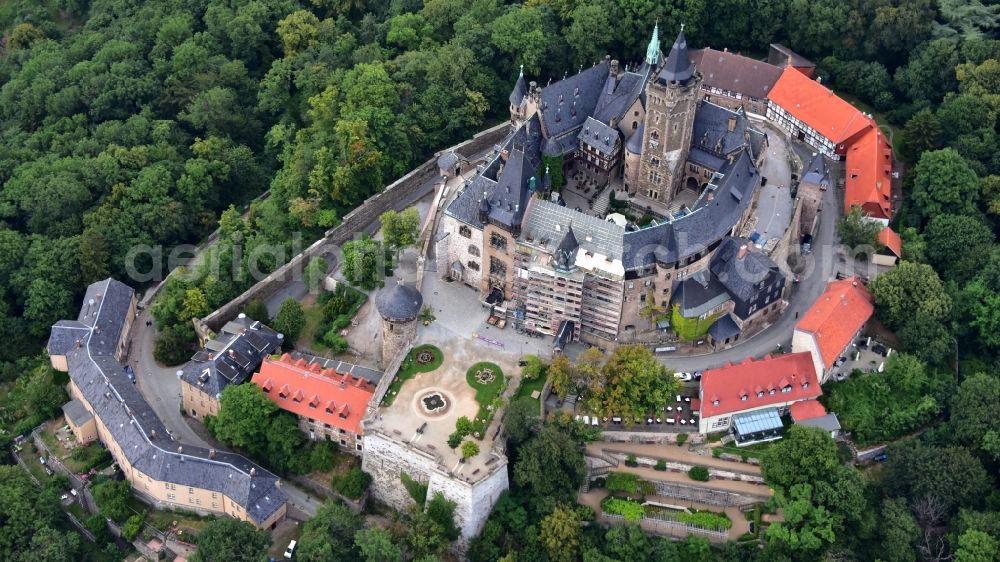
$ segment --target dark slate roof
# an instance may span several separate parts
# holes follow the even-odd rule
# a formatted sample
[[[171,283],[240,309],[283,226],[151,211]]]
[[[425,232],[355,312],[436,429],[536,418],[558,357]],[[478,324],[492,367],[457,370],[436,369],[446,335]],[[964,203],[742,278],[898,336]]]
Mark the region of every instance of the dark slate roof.
[[[816,152],[806,168],[801,180],[801,182],[814,184],[829,188],[830,182],[829,171],[824,156]]]
[[[561,320],[558,330],[554,338],[553,345],[555,349],[563,350],[570,341],[575,328],[575,322],[567,320]]]
[[[644,122],[640,122],[636,131],[634,131],[627,141],[626,148],[631,153],[639,155],[642,153],[644,126]]]
[[[597,120],[592,117],[588,117],[581,128],[578,139],[582,143],[592,147],[598,151],[605,154],[613,154],[619,138],[619,130]]]
[[[439,157],[437,163],[439,170],[453,171],[460,158],[454,151],[448,151]]]
[[[258,321],[248,318],[241,314],[238,318],[226,324],[214,339],[206,343],[178,373],[182,380],[211,396],[219,396],[226,386],[233,384],[241,384],[250,378],[260,366],[264,358],[276,351],[281,345],[281,337],[273,330]]]
[[[741,148],[747,144],[748,120],[742,111],[735,111],[704,101],[696,109],[691,144],[692,152],[695,148],[719,155],[725,156]],[[730,118],[734,120],[734,128],[730,132],[729,125]]]
[[[716,341],[722,341],[740,334],[740,329],[730,314],[726,314],[714,321],[707,333]]]
[[[758,291],[757,285],[763,281],[765,290],[769,290],[773,280],[781,275],[778,267],[768,256],[761,252],[753,250],[752,242],[741,238],[727,237],[722,242],[712,258],[709,268],[722,284],[733,298],[746,302],[752,300]],[[742,245],[748,248],[742,258],[738,257]]]
[[[575,235],[571,223],[555,251],[555,257],[558,267],[563,270],[568,270],[574,265],[575,261],[576,252],[579,247],[579,244]]]
[[[84,339],[80,348],[73,347],[67,354],[69,375],[93,411],[105,426],[127,460],[134,468],[156,480],[168,482],[184,487],[191,486],[218,492],[244,507],[252,520],[261,523],[283,506],[288,498],[280,488],[277,477],[239,455],[183,445],[173,440],[146,400],[126,376],[123,365],[114,358],[113,352],[118,340],[108,340],[108,334],[121,334],[132,299],[132,289],[123,284],[109,279],[89,286],[80,315],[80,322],[101,328],[101,335],[94,328]]]
[[[717,155],[710,151],[702,149],[696,145],[692,145],[689,150],[688,159],[692,162],[700,166],[713,170],[719,170],[725,165],[726,161],[724,157]]]
[[[523,74],[523,65],[509,97],[510,103],[514,106],[520,106],[527,91]]]
[[[783,68],[734,53],[706,48],[692,51],[691,57],[703,78],[703,85],[766,100],[770,91],[782,73]]]
[[[767,142],[767,136],[764,132],[748,127],[749,143],[749,147],[753,158],[756,162],[757,157],[766,150]]]
[[[382,379],[383,372],[374,369],[340,361],[321,357],[292,350],[289,354],[294,362],[304,358],[308,364],[318,364],[323,370],[328,369],[334,369],[337,373],[344,374],[349,374],[356,378],[361,378],[375,385]]]
[[[542,89],[540,111],[543,116],[547,137],[558,137],[567,132],[579,128],[588,116],[593,115],[598,99],[601,95],[609,73],[608,62],[602,62],[574,75],[548,85]]]
[[[90,332],[90,327],[80,322],[71,320],[62,320],[53,325],[47,345],[47,350],[50,355],[65,355],[71,348],[75,346],[76,341],[81,339]]]
[[[742,150],[720,170],[721,178],[715,180],[715,188],[706,190],[699,199],[692,212],[680,218],[635,231],[625,232],[623,261],[626,271],[641,269],[658,261],[669,264],[703,251],[710,245],[728,235],[743,213],[759,183],[760,176],[747,150]]]
[[[668,84],[674,82],[684,83],[692,77],[695,71],[695,66],[690,58],[685,37],[682,29],[679,33],[663,66],[658,73],[658,80]]]
[[[598,120],[605,123],[611,123],[611,119],[620,120],[625,112],[643,93],[648,73],[648,69],[643,73],[625,72],[619,81],[615,76],[609,75],[603,88],[593,115]]]
[[[384,288],[377,293],[375,303],[378,311],[383,318],[391,320],[405,321],[414,319],[420,311],[423,301],[421,293],[416,289],[400,282],[388,287]]]
[[[118,318],[124,318],[128,312],[132,302],[133,290],[128,286],[111,278],[102,281],[96,282],[88,286],[78,318],[78,322],[88,327],[94,328],[90,345],[99,355],[113,355],[124,326],[124,320],[119,322]]]
[[[728,301],[730,297],[723,285],[708,270],[701,270],[679,282],[673,294],[672,303],[679,305],[679,313],[686,318],[691,318],[700,316]]]
[[[480,210],[484,197],[489,204],[488,215],[491,222],[510,228],[521,221],[529,197],[529,181],[540,167],[541,157],[539,146],[542,140],[538,118],[534,116],[506,138],[481,172],[476,175],[465,189],[461,191],[447,208],[445,213],[481,230]],[[541,179],[536,177],[536,184],[540,185]],[[570,140],[575,145],[575,135]]]
[[[94,418],[79,399],[73,399],[62,406],[63,412],[67,419],[71,421],[74,425],[79,426]]]

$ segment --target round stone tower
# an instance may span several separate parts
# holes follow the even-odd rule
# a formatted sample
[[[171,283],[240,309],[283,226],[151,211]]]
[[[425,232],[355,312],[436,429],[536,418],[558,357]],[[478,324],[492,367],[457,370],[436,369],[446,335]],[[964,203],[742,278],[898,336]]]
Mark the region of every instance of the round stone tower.
[[[382,366],[386,367],[395,355],[403,350],[414,338],[416,334],[416,319],[422,307],[422,296],[418,290],[400,282],[390,287],[387,287],[378,292],[375,298],[376,307],[382,319]]]

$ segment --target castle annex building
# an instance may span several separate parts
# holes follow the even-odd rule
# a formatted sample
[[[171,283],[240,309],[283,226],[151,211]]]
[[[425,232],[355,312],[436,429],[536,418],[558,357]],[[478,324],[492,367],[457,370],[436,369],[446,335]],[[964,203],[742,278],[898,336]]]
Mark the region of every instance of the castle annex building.
[[[132,288],[112,279],[108,279],[89,286],[77,321],[59,321],[52,329],[47,348],[53,368],[69,373],[72,400],[64,409],[70,428],[83,441],[99,439],[110,452],[137,494],[158,506],[185,509],[204,513],[225,514],[251,523],[259,528],[272,528],[285,516],[288,500],[277,477],[241,456],[182,444],[174,440],[127,374],[123,361],[128,332],[136,315],[136,302]]]

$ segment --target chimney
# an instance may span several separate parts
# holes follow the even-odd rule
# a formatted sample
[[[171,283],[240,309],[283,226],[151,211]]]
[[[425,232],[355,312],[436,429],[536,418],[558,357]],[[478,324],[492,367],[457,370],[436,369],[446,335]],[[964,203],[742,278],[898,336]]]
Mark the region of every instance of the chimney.
[[[736,125],[736,118],[732,116],[728,118],[727,125],[727,130],[732,133],[735,129]]]
[[[178,446],[177,451],[179,454],[183,453],[183,448],[182,446]]]
[[[619,61],[616,59],[612,59],[610,62],[610,72],[612,76],[617,76],[617,75],[619,71]]]
[[[79,339],[75,341],[75,346],[76,348],[80,348],[82,344],[81,339],[80,341]]]
[[[256,475],[256,471],[254,467],[251,467],[249,473],[250,476],[252,477]]]
[[[208,457],[209,455],[209,459],[214,459],[216,454],[216,450],[214,449],[210,449],[209,452]]]
[[[743,259],[745,256],[748,250],[747,244],[743,244],[745,245],[740,246],[737,257],[737,259]]]
[[[822,76],[817,76],[816,81],[818,82],[816,83],[822,84]]]
[[[154,428],[150,433],[150,438],[151,440],[155,440],[156,438],[156,431]]]
[[[281,483],[280,479],[279,479],[275,481],[275,487],[279,489],[281,488]]]

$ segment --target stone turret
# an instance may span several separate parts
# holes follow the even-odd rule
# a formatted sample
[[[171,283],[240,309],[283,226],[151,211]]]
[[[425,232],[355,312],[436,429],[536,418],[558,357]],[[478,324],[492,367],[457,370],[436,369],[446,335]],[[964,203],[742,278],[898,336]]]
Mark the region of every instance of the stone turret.
[[[416,319],[421,309],[423,302],[421,293],[414,288],[407,286],[400,280],[396,285],[382,289],[375,297],[375,305],[382,319],[382,365],[388,365],[396,355],[405,349],[413,340],[416,334]]]

